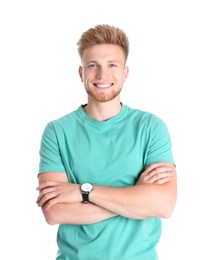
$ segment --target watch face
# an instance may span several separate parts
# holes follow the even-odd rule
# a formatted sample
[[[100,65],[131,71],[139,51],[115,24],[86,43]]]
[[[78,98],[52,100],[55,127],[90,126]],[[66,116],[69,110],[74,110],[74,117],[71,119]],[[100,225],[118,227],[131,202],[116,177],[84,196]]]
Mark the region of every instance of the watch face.
[[[90,192],[93,188],[93,185],[90,183],[84,183],[84,185],[83,183],[81,187],[82,191],[86,192]]]

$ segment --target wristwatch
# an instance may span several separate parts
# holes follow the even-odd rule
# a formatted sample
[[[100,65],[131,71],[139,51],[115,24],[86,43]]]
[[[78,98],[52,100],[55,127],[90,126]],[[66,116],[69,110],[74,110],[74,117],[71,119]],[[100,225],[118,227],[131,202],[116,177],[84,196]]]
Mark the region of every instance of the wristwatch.
[[[82,197],[83,202],[87,204],[88,202],[89,204],[89,194],[93,189],[93,185],[90,183],[85,183],[81,185]]]

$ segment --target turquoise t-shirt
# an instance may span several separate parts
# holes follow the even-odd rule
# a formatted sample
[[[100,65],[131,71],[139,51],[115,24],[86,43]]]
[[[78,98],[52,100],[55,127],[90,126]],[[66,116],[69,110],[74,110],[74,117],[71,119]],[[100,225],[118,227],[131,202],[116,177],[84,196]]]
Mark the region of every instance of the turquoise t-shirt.
[[[104,122],[98,121],[89,117],[84,111],[82,105],[76,110],[56,120],[49,122],[44,131],[41,142],[39,174],[45,172],[66,172],[69,182],[81,184],[85,182],[90,182],[94,185],[102,185],[116,187],[123,187],[130,186],[135,184],[139,176],[146,166],[155,162],[164,161],[174,163],[172,153],[172,149],[169,132],[163,120],[150,113],[130,108],[122,103],[122,109],[116,116]],[[160,218],[150,218],[143,220],[136,220],[118,216],[95,224],[85,225],[59,225],[57,237],[58,250],[57,259],[61,260],[119,260],[157,260],[156,247],[161,235],[161,222]]]

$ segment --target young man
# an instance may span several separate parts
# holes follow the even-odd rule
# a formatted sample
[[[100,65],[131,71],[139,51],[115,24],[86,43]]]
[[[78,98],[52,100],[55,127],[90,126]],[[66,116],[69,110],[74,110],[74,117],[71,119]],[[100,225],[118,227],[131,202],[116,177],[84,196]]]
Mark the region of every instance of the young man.
[[[78,49],[81,60],[79,75],[88,95],[88,103],[81,106],[76,110],[56,120],[49,122],[43,133],[40,150],[39,184],[38,188],[39,192],[37,203],[41,208],[47,222],[52,225],[59,224],[57,238],[58,250],[56,259],[68,260],[72,259],[87,260],[91,259],[102,260],[139,260],[146,259],[153,260],[157,259],[156,247],[161,235],[161,219],[170,217],[175,206],[177,193],[176,176],[169,133],[165,124],[161,119],[150,113],[131,108],[122,103],[120,99],[120,94],[122,87],[128,76],[128,69],[126,65],[129,49],[129,44],[127,36],[121,29],[107,25],[98,25],[83,33],[78,43]]]

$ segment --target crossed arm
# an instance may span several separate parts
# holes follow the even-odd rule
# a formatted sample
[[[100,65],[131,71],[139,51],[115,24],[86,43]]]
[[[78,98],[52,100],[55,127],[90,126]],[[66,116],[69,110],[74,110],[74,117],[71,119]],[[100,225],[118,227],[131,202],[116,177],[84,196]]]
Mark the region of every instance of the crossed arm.
[[[79,184],[69,183],[65,173],[59,173],[47,172],[39,175],[39,185],[37,189],[39,193],[37,201],[38,206],[42,208],[43,213],[48,224],[87,224],[96,223],[109,218],[119,215],[129,218],[138,219],[143,219],[151,217],[160,217],[165,218],[170,217],[176,204],[177,190],[176,170],[174,164],[161,162],[149,165],[140,176],[136,184],[132,186],[121,188],[117,188],[106,186],[95,186],[89,197],[91,203],[87,204],[82,203],[82,196]]]

